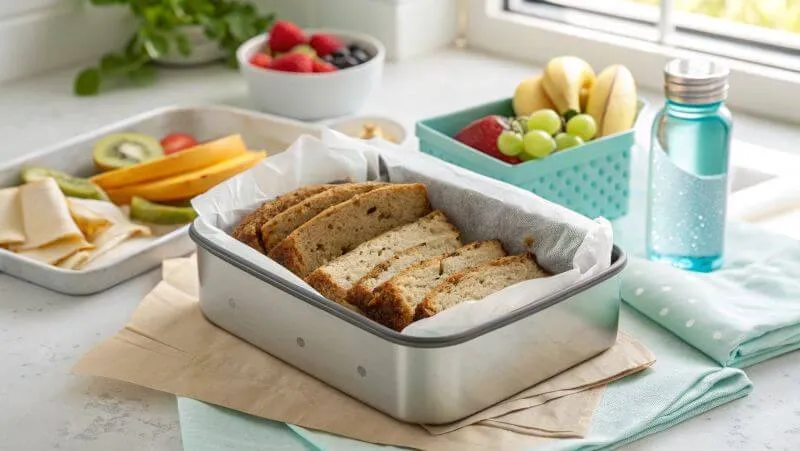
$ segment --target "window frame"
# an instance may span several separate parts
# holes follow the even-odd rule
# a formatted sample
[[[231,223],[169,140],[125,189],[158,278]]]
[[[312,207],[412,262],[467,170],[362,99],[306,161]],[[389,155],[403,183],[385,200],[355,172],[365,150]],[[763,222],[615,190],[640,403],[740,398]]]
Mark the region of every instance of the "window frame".
[[[787,69],[800,73],[800,35],[794,35],[784,31],[774,30],[676,10],[669,10],[667,19],[661,21],[658,6],[632,3],[628,0],[614,0],[589,6],[583,4],[586,0],[505,0],[505,9],[515,12],[591,28],[601,31],[663,43],[686,49],[773,67]],[[673,8],[674,2],[670,0],[661,0],[665,8]]]
[[[465,0],[468,18],[465,33],[468,46],[515,59],[530,61],[541,64],[554,57],[566,54],[573,54],[584,57],[595,69],[618,63],[626,65],[633,73],[640,87],[659,92],[663,91],[663,67],[669,60],[679,57],[695,57],[700,56],[721,61],[731,69],[730,86],[728,104],[734,108],[786,122],[800,123],[800,110],[797,106],[800,100],[800,73],[722,56],[711,55],[659,42],[591,29],[584,28],[550,19],[535,17],[506,10],[506,0]]]

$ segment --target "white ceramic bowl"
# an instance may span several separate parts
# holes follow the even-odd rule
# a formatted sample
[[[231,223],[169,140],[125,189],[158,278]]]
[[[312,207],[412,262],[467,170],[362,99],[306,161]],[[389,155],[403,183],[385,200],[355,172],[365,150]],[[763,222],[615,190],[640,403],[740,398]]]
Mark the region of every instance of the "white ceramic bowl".
[[[250,58],[264,47],[267,36],[262,35],[252,38],[241,45],[237,52],[237,56],[241,74],[244,76],[253,102],[261,111],[302,120],[318,120],[345,115],[358,110],[365,102],[370,94],[380,83],[385,56],[385,49],[379,41],[369,36],[356,33],[333,30],[305,30],[309,35],[321,32],[331,34],[342,40],[346,45],[357,44],[363,47],[372,57],[369,61],[354,67],[328,73],[295,73],[276,71],[253,66],[249,62]]]
[[[381,116],[359,116],[350,118],[336,120],[325,124],[330,128],[352,137],[360,137],[366,125],[378,126],[389,139],[397,144],[404,144],[408,137],[407,129],[398,122],[392,119]]]

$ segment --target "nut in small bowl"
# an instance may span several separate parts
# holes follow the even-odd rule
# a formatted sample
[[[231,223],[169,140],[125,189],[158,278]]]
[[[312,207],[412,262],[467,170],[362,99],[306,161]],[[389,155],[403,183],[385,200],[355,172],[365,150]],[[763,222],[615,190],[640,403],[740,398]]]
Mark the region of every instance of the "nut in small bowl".
[[[333,36],[347,48],[354,45],[366,54],[358,65],[342,64],[334,70],[327,72],[296,72],[280,70],[282,65],[291,67],[292,61],[283,60],[275,69],[277,59],[291,52],[273,52],[270,56],[264,52],[268,48],[269,34],[254,37],[242,44],[236,53],[241,73],[244,77],[252,100],[261,111],[302,120],[318,120],[346,115],[358,110],[365,102],[370,94],[380,83],[386,50],[378,40],[366,35],[346,31],[328,30],[305,30],[305,34],[312,37],[311,44],[298,44],[296,51],[313,51],[313,36],[322,35]],[[337,55],[328,54],[324,59],[314,55],[309,55],[316,63],[339,64],[333,58]],[[258,59],[262,53],[273,61],[262,68],[252,63],[254,56]],[[305,58],[296,57],[299,61]]]
[[[377,116],[359,116],[359,117],[344,119],[333,122],[327,125],[332,129],[340,132],[346,135],[362,139],[367,139],[379,138],[393,143],[400,144],[404,143],[408,136],[406,128],[397,121],[385,117]]]

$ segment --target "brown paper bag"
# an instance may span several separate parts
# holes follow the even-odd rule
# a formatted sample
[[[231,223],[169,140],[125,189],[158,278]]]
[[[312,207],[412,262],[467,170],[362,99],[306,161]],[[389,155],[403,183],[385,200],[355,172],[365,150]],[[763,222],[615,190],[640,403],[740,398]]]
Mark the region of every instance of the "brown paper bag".
[[[472,417],[474,421],[463,421],[444,426],[425,426],[440,433],[435,436],[421,426],[398,421],[360,402],[222,330],[205,319],[197,301],[196,260],[189,258],[164,262],[164,281],[146,296],[125,328],[87,353],[75,367],[74,372],[112,378],[203,401],[262,417],[324,431],[368,442],[435,450],[524,449],[555,437],[580,437],[586,433],[593,412],[607,382],[650,366],[655,359],[646,348],[622,334],[617,344],[607,352],[486,410]],[[446,433],[435,428],[447,428],[452,431]]]

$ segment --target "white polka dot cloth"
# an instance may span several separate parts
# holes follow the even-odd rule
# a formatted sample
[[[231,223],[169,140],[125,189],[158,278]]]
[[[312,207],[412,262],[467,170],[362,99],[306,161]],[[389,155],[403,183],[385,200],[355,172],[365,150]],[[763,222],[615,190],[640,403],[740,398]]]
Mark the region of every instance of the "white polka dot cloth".
[[[720,270],[707,274],[684,271],[659,263],[633,258],[624,274],[621,290],[623,300],[682,339],[705,353],[725,366],[744,367],[796,349],[800,348],[800,242],[780,236],[767,234],[755,227],[737,224],[727,240],[735,247],[726,259],[725,266]]]

